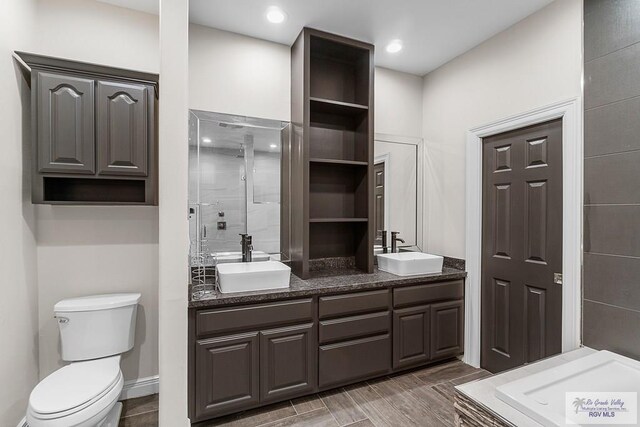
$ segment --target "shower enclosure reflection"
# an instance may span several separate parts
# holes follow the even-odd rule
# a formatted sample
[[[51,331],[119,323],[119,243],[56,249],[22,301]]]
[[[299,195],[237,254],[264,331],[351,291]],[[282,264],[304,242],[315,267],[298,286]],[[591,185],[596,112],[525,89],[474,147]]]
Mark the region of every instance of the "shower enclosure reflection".
[[[241,260],[241,243],[240,234],[245,233],[253,236],[253,261],[281,258],[281,233],[280,229],[281,215],[280,195],[281,191],[281,161],[283,146],[288,146],[289,123],[285,122],[201,111],[191,110],[189,121],[190,130],[189,145],[189,187],[190,255],[192,267],[203,266],[212,266],[220,262],[237,262]]]

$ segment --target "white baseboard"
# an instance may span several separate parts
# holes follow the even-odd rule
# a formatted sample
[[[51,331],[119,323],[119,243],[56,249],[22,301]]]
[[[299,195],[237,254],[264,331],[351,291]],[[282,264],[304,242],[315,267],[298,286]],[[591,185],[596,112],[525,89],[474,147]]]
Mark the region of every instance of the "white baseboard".
[[[156,394],[159,392],[159,375],[149,377],[126,381],[124,383],[123,389],[120,396],[120,400],[124,400]]]

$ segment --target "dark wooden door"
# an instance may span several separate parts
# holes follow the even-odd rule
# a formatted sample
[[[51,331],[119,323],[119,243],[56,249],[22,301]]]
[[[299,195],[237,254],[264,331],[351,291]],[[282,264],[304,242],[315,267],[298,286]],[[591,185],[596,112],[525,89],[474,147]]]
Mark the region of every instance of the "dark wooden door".
[[[374,206],[375,236],[375,244],[382,244],[382,233],[385,228],[385,185],[384,187],[385,179],[385,163],[379,163],[374,165],[374,180],[375,186],[374,195],[375,199]]]
[[[462,301],[450,301],[431,305],[431,359],[433,360],[456,356],[463,352],[464,344],[464,338],[463,334],[464,328],[464,305]]]
[[[94,80],[45,72],[37,72],[37,81],[36,105],[37,113],[37,144],[38,172],[49,172],[91,174],[95,172],[94,104]]]
[[[195,358],[196,367],[195,390],[195,411],[197,419],[226,414],[244,409],[258,403],[260,398],[259,393],[259,338],[257,332],[202,340],[196,341]]]
[[[561,352],[561,337],[562,293],[561,284],[554,284],[554,273],[562,273],[562,126],[560,119],[483,139],[483,177],[482,312],[482,337],[481,366],[492,372],[499,372]]]
[[[125,175],[146,176],[148,172],[148,147],[149,143],[148,132],[149,117],[148,94],[150,88],[143,85],[106,81],[99,81],[97,87],[97,100],[96,115],[97,125],[98,173],[104,175]]]
[[[420,364],[430,360],[430,306],[425,305],[403,309],[398,309],[394,310],[393,326],[393,368],[396,369]]]
[[[261,332],[260,365],[260,388],[261,402],[269,402],[306,394],[314,391],[317,385],[316,375],[317,371],[316,355],[317,351],[317,341],[315,337],[315,329],[313,323],[270,330]]]

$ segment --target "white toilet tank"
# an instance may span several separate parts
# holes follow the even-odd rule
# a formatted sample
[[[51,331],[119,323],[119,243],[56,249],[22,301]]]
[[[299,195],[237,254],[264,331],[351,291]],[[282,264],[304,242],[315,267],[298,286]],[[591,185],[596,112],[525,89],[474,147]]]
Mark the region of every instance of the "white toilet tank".
[[[135,330],[137,307],[141,294],[137,293],[121,293],[115,294],[97,295],[63,300],[54,305],[54,311],[60,331],[62,353],[62,359],[66,361],[77,361],[100,358],[123,353],[133,348]]]

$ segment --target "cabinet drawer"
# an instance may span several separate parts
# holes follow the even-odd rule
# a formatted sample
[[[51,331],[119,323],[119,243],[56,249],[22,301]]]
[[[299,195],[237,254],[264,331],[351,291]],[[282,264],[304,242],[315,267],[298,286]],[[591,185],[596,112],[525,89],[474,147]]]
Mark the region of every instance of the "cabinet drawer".
[[[197,311],[196,320],[196,332],[197,336],[233,331],[255,329],[262,329],[267,326],[313,320],[313,305],[312,298],[304,299],[269,303],[263,304]]]
[[[388,373],[391,365],[391,347],[389,334],[382,335],[328,345],[320,346],[319,351],[319,388],[324,389],[349,383]]]
[[[462,280],[458,280],[439,283],[432,283],[408,287],[396,288],[393,291],[393,302],[394,308],[406,306],[424,304],[438,301],[451,300],[458,300],[463,298],[464,292],[464,285]]]
[[[389,302],[389,291],[386,289],[373,291],[329,296],[319,298],[319,316],[321,319],[331,317],[336,317],[346,315],[362,313],[372,311],[388,310]]]
[[[390,330],[390,311],[372,313],[355,316],[320,321],[319,334],[320,344],[336,341],[351,339],[363,336],[385,333]]]

